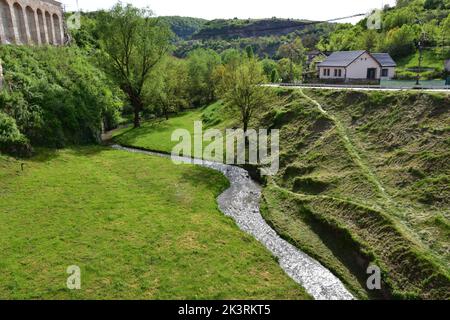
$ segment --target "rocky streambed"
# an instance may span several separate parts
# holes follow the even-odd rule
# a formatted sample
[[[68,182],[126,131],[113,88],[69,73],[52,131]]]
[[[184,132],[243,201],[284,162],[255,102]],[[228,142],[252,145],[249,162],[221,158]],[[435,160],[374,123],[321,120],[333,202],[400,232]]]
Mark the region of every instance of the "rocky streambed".
[[[183,163],[199,165],[216,170],[224,174],[230,182],[231,187],[218,197],[219,208],[226,215],[234,219],[240,229],[250,234],[266,247],[278,260],[281,267],[290,277],[304,288],[313,297],[317,300],[350,300],[354,299],[353,295],[346,289],[340,280],[318,262],[284,240],[269,226],[260,213],[259,205],[261,196],[261,187],[257,182],[251,179],[247,171],[239,167],[209,161],[180,157],[176,157],[176,160]],[[114,145],[113,149],[131,152],[170,158],[170,155]]]

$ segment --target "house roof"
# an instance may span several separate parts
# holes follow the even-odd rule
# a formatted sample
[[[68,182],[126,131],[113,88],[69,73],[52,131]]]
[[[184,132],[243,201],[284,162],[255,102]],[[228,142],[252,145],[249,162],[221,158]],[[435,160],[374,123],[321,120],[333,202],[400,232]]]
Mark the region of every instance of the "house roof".
[[[379,62],[382,67],[396,67],[397,65],[396,63],[388,53],[372,53],[371,55]]]
[[[326,67],[345,67],[349,65],[355,60],[367,51],[361,50],[359,51],[344,51],[334,52],[324,61],[317,66]]]
[[[317,66],[324,67],[347,67],[359,57],[368,51],[362,50],[357,51],[341,51],[332,53],[327,59]],[[388,53],[376,53],[372,54],[368,53],[383,67],[395,67],[396,63]]]

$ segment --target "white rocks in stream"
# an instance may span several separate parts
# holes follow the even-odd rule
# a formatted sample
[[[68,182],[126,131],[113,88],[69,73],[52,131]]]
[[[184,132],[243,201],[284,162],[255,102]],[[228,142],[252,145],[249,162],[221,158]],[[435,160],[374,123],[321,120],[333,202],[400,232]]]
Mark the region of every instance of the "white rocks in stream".
[[[304,288],[313,297],[317,300],[351,300],[355,298],[344,286],[340,280],[318,262],[284,240],[269,226],[260,213],[259,206],[261,191],[259,184],[252,180],[246,170],[235,166],[189,158],[177,157],[176,160],[184,163],[200,165],[222,172],[230,181],[230,188],[218,197],[219,208],[226,215],[233,218],[240,229],[252,235],[270,251],[277,258],[282,268],[290,277]],[[170,158],[169,155],[129,148],[115,145],[114,149]]]

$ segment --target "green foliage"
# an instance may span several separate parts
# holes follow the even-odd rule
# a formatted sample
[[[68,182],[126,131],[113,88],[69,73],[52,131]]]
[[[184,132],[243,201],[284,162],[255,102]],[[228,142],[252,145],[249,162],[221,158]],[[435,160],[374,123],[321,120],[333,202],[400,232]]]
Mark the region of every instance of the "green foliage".
[[[245,55],[237,65],[231,64],[224,67],[220,84],[220,95],[229,106],[236,109],[239,113],[244,132],[246,132],[249,124],[257,112],[269,104],[274,101],[274,96],[272,91],[268,88],[262,86],[267,80],[262,67],[257,58]]]
[[[274,60],[266,58],[261,61],[261,63],[265,76],[266,74],[267,79],[270,79],[271,82],[274,83],[278,82],[280,77],[279,76],[277,69],[277,64]]]
[[[356,25],[346,24],[341,24],[329,35],[323,36],[317,46],[320,50],[329,51],[364,50],[375,52],[388,52],[393,57],[397,59],[406,57],[413,54],[417,51],[417,45],[420,39],[424,47],[433,48],[441,52],[437,58],[444,59],[448,54],[449,50],[448,35],[450,31],[448,26],[449,10],[448,0],[429,0],[425,1],[419,0],[405,0],[401,1],[397,1],[397,7],[390,9],[385,9],[382,13],[382,28],[379,30],[372,30],[367,27],[367,18]]]
[[[212,50],[198,49],[191,52],[188,56],[189,90],[192,103],[197,106],[200,106],[213,101],[215,98],[216,85],[213,78],[215,68],[221,64],[221,59],[218,53]]]
[[[293,82],[301,79],[302,73],[302,66],[294,63],[289,59],[288,58],[284,58],[280,60],[279,60],[277,64],[277,71],[282,81],[287,83],[289,82]]]
[[[81,24],[79,29],[71,29],[70,32],[72,39],[78,47],[85,49],[89,51],[98,48],[99,32],[101,32],[97,27],[97,20],[100,12],[89,12],[87,13],[80,13],[80,20]],[[65,14],[66,19],[70,17],[74,12]]]
[[[203,19],[197,18],[188,17],[170,16],[160,17],[160,19],[166,23],[170,27],[172,31],[178,38],[183,39],[188,39],[192,35],[200,30],[204,25],[208,21]]]
[[[14,155],[23,156],[29,155],[31,151],[31,147],[28,142],[25,136],[21,134],[14,119],[6,114],[0,111],[0,152],[4,152],[9,153]]]
[[[350,24],[340,24],[335,31],[328,36],[321,39],[317,46],[320,50],[325,51],[343,51],[354,50],[358,49],[359,44],[357,40],[361,35],[363,33],[363,29],[358,25],[354,26]]]
[[[250,20],[241,20],[237,19],[225,20],[216,20],[206,23],[198,33],[193,35],[193,39],[178,42],[175,55],[179,57],[184,57],[191,51],[199,48],[212,49],[219,53],[231,49],[237,49],[244,50],[246,47],[251,46],[255,54],[262,58],[266,56],[273,58],[276,56],[279,48],[282,44],[292,42],[298,37],[302,38],[303,43],[306,48],[313,49],[319,41],[321,37],[329,34],[335,27],[333,24],[325,23],[310,25],[301,25],[301,21],[297,20],[272,18],[274,19]]]
[[[425,0],[424,7],[426,9],[450,9],[450,1],[448,0]]]
[[[187,61],[168,56],[151,74],[152,80],[147,83],[144,89],[144,94],[146,107],[144,111],[159,116],[164,116],[167,120],[170,113],[176,113],[190,107],[191,103],[189,93],[189,89],[190,85],[189,81]]]
[[[293,62],[294,64],[298,65],[303,66],[306,60],[305,51],[302,41],[300,37],[295,38],[292,42],[281,45],[279,49],[278,50],[278,56],[282,58],[286,58]]]
[[[415,42],[416,34],[413,26],[405,25],[401,26],[403,27],[393,29],[388,32],[385,38],[380,46],[383,50],[389,52],[393,58],[398,58],[406,56],[415,51]]]
[[[129,4],[125,5],[119,2],[109,11],[99,13],[97,26],[100,36],[100,53],[99,61],[104,69],[116,82],[125,93],[134,111],[134,126],[139,128],[141,112],[145,109],[143,90],[151,72],[155,67],[168,53],[171,47],[170,41],[173,35],[167,26],[158,19],[152,17],[152,12],[147,9],[139,9]]]
[[[99,140],[102,126],[102,120],[107,117],[109,126],[114,127],[117,117],[117,111],[121,104],[120,96],[117,89],[108,80],[101,71],[94,67],[79,49],[71,47],[47,47],[33,48],[9,46],[2,46],[0,49],[5,77],[5,89],[0,92],[0,110],[14,119],[20,132],[29,140],[32,145],[40,146],[61,147],[71,144],[93,143]]]

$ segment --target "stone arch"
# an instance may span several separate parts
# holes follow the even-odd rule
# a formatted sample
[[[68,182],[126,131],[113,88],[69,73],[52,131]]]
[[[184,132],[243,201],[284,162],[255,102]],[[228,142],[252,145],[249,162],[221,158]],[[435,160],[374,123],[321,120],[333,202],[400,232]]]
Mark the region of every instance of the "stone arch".
[[[5,0],[0,0],[0,15],[2,26],[3,26],[4,34],[5,39],[2,39],[3,42],[8,43],[14,43],[15,39],[14,30],[14,26],[11,14],[10,7],[7,1]]]
[[[37,13],[39,30],[42,44],[46,44],[48,43],[46,35],[46,31],[45,26],[44,16],[42,10],[38,9],[37,8]]]
[[[55,35],[55,38],[56,44],[62,44],[63,42],[63,40],[61,38],[61,25],[59,17],[57,14],[53,14],[53,23]]]
[[[25,10],[28,23],[31,40],[34,44],[38,44],[39,43],[38,36],[38,32],[37,25],[35,17],[35,13],[33,9],[29,6],[27,6]]]
[[[49,44],[54,44],[53,32],[53,28],[51,20],[51,17],[48,11],[45,11],[45,18],[47,29],[48,40]]]
[[[23,44],[27,44],[28,41],[27,36],[27,30],[25,22],[24,12],[22,7],[19,3],[15,2],[13,5],[13,9],[15,18],[15,23],[17,30],[19,39],[18,40],[19,42]]]

